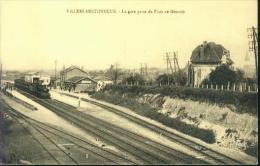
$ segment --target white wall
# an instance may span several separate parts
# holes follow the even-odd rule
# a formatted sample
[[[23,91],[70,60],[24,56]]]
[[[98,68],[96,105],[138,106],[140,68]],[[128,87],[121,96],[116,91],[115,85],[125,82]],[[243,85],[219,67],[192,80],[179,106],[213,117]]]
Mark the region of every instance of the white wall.
[[[192,64],[192,66],[194,70],[194,86],[198,86],[199,85],[207,78],[208,78],[209,74],[219,65],[217,64],[213,64],[215,65],[209,64],[211,65],[207,64]]]
[[[40,80],[43,81],[42,85],[49,85],[50,83],[50,76],[40,76]]]
[[[40,76],[38,75],[25,75],[25,81],[31,83],[33,83],[33,79],[36,78],[40,78]]]

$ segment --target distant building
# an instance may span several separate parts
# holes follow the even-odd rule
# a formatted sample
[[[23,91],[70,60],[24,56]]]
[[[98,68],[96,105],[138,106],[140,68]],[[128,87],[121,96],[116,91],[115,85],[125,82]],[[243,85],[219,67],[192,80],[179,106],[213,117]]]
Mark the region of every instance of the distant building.
[[[113,84],[113,81],[110,81],[112,80],[103,74],[102,74],[92,77],[94,81],[95,80],[97,82],[97,86],[96,91],[102,90],[106,85]]]
[[[83,77],[87,77],[89,76],[87,72],[86,72],[82,69],[76,66],[71,66],[68,68],[63,67],[63,69],[60,73],[60,80],[61,84],[65,82],[63,81],[65,81],[73,77],[78,76]]]
[[[106,85],[109,84],[113,84],[113,81],[111,80],[112,79],[104,75],[99,75],[91,78],[97,82],[102,83]]]
[[[213,42],[208,42],[204,41],[201,45],[197,46],[193,51],[190,60],[191,64],[190,62],[188,69],[188,85],[191,85],[196,87],[200,85],[209,75],[216,67],[222,64],[227,64],[232,66],[233,62],[230,58],[230,54],[229,51],[222,46]]]
[[[72,66],[70,67],[65,69],[65,66],[63,69],[60,73],[60,85],[62,89],[67,90],[71,90],[76,92],[91,91],[95,90],[98,82],[90,78],[88,73],[83,70],[83,68],[80,68],[76,66]]]
[[[50,76],[45,74],[46,73],[40,72],[28,72],[24,74],[24,80],[27,82],[32,83],[36,83],[36,82],[46,86],[50,85]]]
[[[70,89],[71,91],[78,92],[91,92],[96,90],[97,86],[97,82],[92,79],[88,77],[75,76],[75,77],[70,78],[64,81],[64,86],[67,87],[68,91]]]

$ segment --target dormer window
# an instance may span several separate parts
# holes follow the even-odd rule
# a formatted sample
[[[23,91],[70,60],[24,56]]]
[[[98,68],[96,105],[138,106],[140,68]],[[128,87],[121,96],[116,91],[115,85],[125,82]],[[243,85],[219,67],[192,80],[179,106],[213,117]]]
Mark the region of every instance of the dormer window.
[[[227,62],[227,57],[225,53],[224,55],[223,55],[221,60],[223,64],[226,64]]]

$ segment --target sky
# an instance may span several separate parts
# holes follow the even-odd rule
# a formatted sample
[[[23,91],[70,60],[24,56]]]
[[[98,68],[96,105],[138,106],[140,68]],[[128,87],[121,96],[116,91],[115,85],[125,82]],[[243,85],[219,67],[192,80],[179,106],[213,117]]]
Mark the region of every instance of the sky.
[[[67,67],[71,65],[84,66],[84,69],[106,69],[112,64],[117,62],[122,68],[139,68],[141,63],[147,63],[148,67],[153,67],[166,68],[166,63],[164,59],[165,53],[176,51],[178,54],[178,60],[180,67],[184,67],[189,60],[192,52],[197,46],[205,41],[211,41],[223,45],[226,49],[230,50],[231,55],[231,59],[235,62],[235,66],[241,67],[247,62],[243,61],[248,50],[248,35],[247,28],[257,25],[257,0],[200,0],[194,1],[188,0],[156,1],[158,0],[148,1],[143,0],[125,1],[67,1],[63,0],[59,1],[36,1],[26,0],[22,1],[8,0],[0,0],[0,21],[1,25],[0,38],[0,54],[4,69],[10,70],[33,69],[54,69],[55,60],[57,60],[57,68],[60,69],[65,65]],[[75,9],[111,9],[117,13],[74,13]],[[169,11],[171,10],[180,11],[183,13],[158,13],[158,11]],[[127,13],[128,11],[146,11],[146,13]],[[249,54],[251,63],[254,64],[254,58],[253,54]],[[122,14],[122,10],[127,12]],[[148,13],[149,10],[154,13]]]

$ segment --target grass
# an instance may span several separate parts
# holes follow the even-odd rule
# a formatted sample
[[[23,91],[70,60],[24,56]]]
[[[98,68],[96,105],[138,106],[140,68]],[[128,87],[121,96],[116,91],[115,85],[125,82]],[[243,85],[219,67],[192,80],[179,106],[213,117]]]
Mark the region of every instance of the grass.
[[[215,136],[214,131],[205,129],[201,129],[189,124],[187,124],[178,119],[174,119],[167,116],[163,114],[158,112],[159,111],[154,108],[150,106],[152,105],[137,102],[134,98],[130,96],[126,96],[123,98],[121,94],[115,93],[112,94],[107,92],[103,93],[104,92],[98,92],[91,96],[97,99],[98,99],[106,101],[114,104],[123,106],[128,108],[134,111],[138,114],[155,120],[160,122],[165,125],[173,128],[179,131],[189,135],[193,136],[202,140],[208,143],[214,143],[215,141]]]

